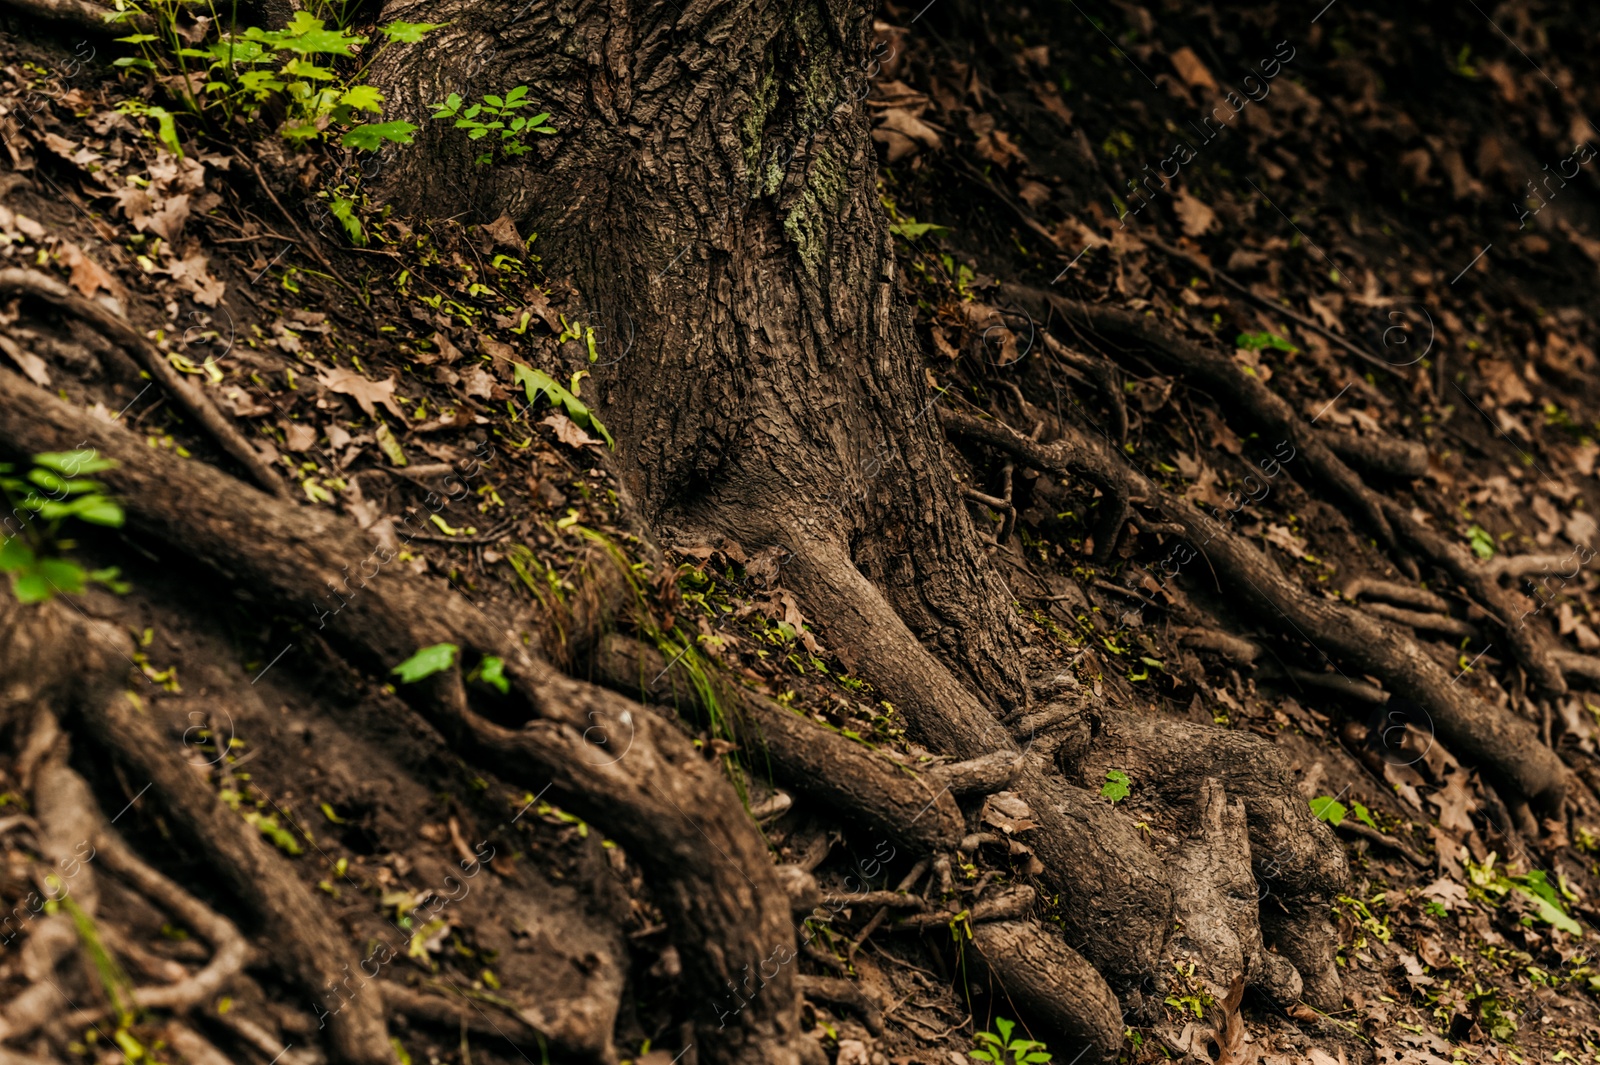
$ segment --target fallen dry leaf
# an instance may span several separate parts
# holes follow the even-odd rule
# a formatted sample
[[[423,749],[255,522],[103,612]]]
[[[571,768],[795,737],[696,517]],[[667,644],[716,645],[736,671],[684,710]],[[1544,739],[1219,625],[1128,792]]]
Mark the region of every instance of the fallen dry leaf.
[[[46,364],[42,358],[22,348],[8,337],[0,333],[0,348],[22,371],[34,383],[47,390],[51,386]]]
[[[1185,234],[1192,237],[1201,235],[1208,231],[1215,223],[1215,212],[1209,207],[1184,189],[1175,197],[1173,205]]]
[[[1173,53],[1171,58],[1175,70],[1188,86],[1203,88],[1216,92],[1219,86],[1207,68],[1192,49],[1186,46]]]
[[[542,419],[540,423],[551,428],[560,442],[571,447],[581,447],[601,443],[592,437],[562,412],[557,411]]]
[[[1003,791],[987,796],[982,811],[982,819],[985,823],[997,828],[1008,835],[1038,827],[1038,823],[1033,820],[1033,812],[1026,802],[1019,796],[1009,791]]]
[[[303,423],[287,422],[283,424],[285,434],[287,450],[298,452],[306,451],[315,446],[317,435],[317,430],[313,426]]]
[[[318,374],[317,381],[331,391],[352,397],[364,413],[377,421],[376,405],[381,404],[404,423],[405,414],[394,399],[396,381],[392,376],[382,381],[374,382],[351,370],[335,369]]]
[[[145,228],[161,236],[170,243],[175,242],[181,234],[190,214],[190,197],[186,194],[180,194],[163,201],[155,211],[146,218]]]
[[[512,250],[521,252],[523,245],[522,239],[518,233],[514,222],[507,215],[503,214],[492,222],[482,227],[484,232],[492,238],[495,246],[505,247]]]
[[[86,297],[91,298],[102,288],[109,292],[114,290],[114,280],[102,267],[76,245],[64,240],[59,246],[58,254],[64,265],[68,266],[71,272],[69,280],[70,284]]]
[[[481,365],[476,365],[462,372],[461,378],[466,396],[492,400],[495,381]]]

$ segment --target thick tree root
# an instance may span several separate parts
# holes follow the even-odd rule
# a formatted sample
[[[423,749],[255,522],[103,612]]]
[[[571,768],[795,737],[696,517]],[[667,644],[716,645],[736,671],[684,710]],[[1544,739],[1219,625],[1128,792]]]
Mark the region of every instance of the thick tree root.
[[[1428,468],[1428,453],[1424,446],[1414,442],[1383,437],[1363,436],[1352,433],[1328,431],[1323,436],[1330,449],[1347,464],[1363,472],[1399,478],[1417,478],[1425,475]]]
[[[815,723],[761,695],[730,686],[721,695],[739,711],[735,726],[752,770],[769,764],[775,777],[801,794],[811,796],[847,818],[858,818],[914,853],[953,851],[966,831],[959,807],[934,774],[920,774]],[[600,639],[590,660],[596,681],[618,691],[659,703],[700,702],[700,693],[688,681],[681,666],[670,665],[658,650],[616,633]]]
[[[1017,1007],[1088,1047],[1081,1059],[1061,1057],[1065,1060],[1112,1062],[1123,1041],[1124,1026],[1117,1000],[1098,973],[1058,937],[1045,932],[1035,921],[1019,920],[974,925],[971,947]]]
[[[1129,425],[1125,396],[1116,372],[1105,359],[1074,351],[1047,332],[1042,332],[1044,347],[1065,364],[1080,373],[1097,387],[1111,412],[1110,439],[1118,446],[1125,440]]]
[[[120,693],[109,694],[107,680],[121,674],[122,657],[133,650],[125,632],[72,615],[60,602],[29,608],[13,605],[0,613],[26,616],[37,630],[51,631],[80,652],[73,676],[93,681],[77,706],[85,731],[138,776],[153,783],[173,820],[211,854],[237,894],[274,933],[269,939],[279,965],[315,1000],[346,974],[340,959],[358,960],[313,895],[283,863],[282,857],[226,807],[183,759],[183,748],[162,735]],[[242,945],[197,903],[187,902],[161,884],[164,879],[112,844],[110,864],[122,859],[126,875],[150,888],[160,900],[189,912],[177,914],[220,947],[216,964],[179,993],[173,988],[150,1003],[181,1009],[188,994],[197,1002],[237,966]],[[337,1013],[329,1024],[332,1047],[341,1060],[367,1065],[387,1061],[390,1053],[380,1002],[370,996]],[[75,776],[58,773],[48,788],[41,779],[39,795],[64,795]],[[90,819],[78,831],[84,840],[106,835]],[[37,668],[24,659],[22,669]]]
[[[703,1036],[702,1061],[796,1063],[800,1051],[791,968],[786,966],[719,1032],[717,1004],[744,967],[753,968],[794,941],[786,899],[760,837],[728,783],[673,726],[618,696],[563,677],[525,652],[519,640],[463,599],[396,572],[382,573],[381,552],[335,515],[300,510],[250,491],[216,470],[150,450],[119,427],[96,421],[10,373],[0,370],[0,445],[19,454],[88,446],[120,464],[100,477],[124,500],[131,529],[181,549],[188,558],[285,610],[302,611],[355,564],[377,562],[365,585],[325,623],[327,636],[360,664],[382,674],[423,647],[447,641],[460,647],[458,667],[401,691],[462,754],[511,779],[548,782],[552,798],[616,838],[653,880],[684,960],[687,983],[707,1004],[695,1020]],[[530,718],[517,729],[496,724],[470,709],[462,672],[490,654],[502,658],[513,691],[511,713]],[[169,792],[183,794],[175,779]]]
[[[81,297],[55,278],[34,271],[11,268],[0,270],[0,292],[21,294],[44,301],[87,322],[133,355],[138,362],[219,445],[248,471],[257,485],[285,499],[293,498],[287,484],[198,388],[183,378],[163,354],[127,322],[99,304]]]
[[[93,808],[94,830],[91,838],[99,862],[212,945],[215,955],[200,972],[167,987],[137,987],[132,992],[133,1003],[144,1009],[161,1009],[180,1014],[209,1003],[243,967],[249,950],[246,942],[232,922],[213,911],[180,886],[139,859],[114,830],[104,822],[96,804]],[[70,767],[56,766],[50,782],[41,781],[41,786],[73,791],[86,805],[94,804],[87,785]],[[91,1010],[68,1017],[68,1027],[81,1027],[101,1018],[103,1011]]]
[[[1083,475],[1096,483],[1116,483],[1158,504],[1167,517],[1181,523],[1218,576],[1228,581],[1231,592],[1274,627],[1285,620],[1320,653],[1331,654],[1382,680],[1386,687],[1422,706],[1444,740],[1462,755],[1492,769],[1524,796],[1550,810],[1558,809],[1566,786],[1566,768],[1526,722],[1492,708],[1455,684],[1429,654],[1403,633],[1353,609],[1313,598],[1286,577],[1261,552],[1189,503],[1160,488],[1095,440],[1067,429],[1068,435],[1051,444],[1034,443],[1004,424],[949,410],[943,416],[948,429],[1010,453],[1039,468],[1065,476]]]
[[[1319,433],[1297,415],[1289,404],[1224,353],[1196,344],[1154,320],[1105,305],[1082,303],[1024,287],[1007,286],[1007,291],[1041,309],[1045,306],[1108,335],[1139,343],[1243,409],[1255,427],[1289,442],[1314,475],[1328,485],[1402,562],[1401,541],[1436,564],[1467,589],[1476,600],[1492,610],[1516,658],[1537,685],[1557,695],[1565,691],[1564,678],[1552,658],[1552,641],[1537,628],[1515,624],[1520,612],[1515,603],[1468,551],[1413,518],[1407,508],[1368,489],[1327,444],[1327,433]]]

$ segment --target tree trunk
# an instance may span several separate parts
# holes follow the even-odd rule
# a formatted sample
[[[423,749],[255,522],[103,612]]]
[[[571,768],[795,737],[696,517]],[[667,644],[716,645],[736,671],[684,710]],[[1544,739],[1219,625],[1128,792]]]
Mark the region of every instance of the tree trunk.
[[[617,440],[621,468],[652,526],[667,540],[732,536],[749,549],[778,544],[797,553],[785,579],[826,624],[829,647],[895,698],[928,740],[953,754],[974,753],[945,722],[951,698],[946,670],[931,655],[904,655],[907,629],[941,656],[989,708],[1015,708],[1026,700],[1009,592],[983,561],[962,500],[943,463],[944,444],[905,309],[895,294],[897,265],[875,189],[875,160],[861,103],[872,73],[869,6],[748,2],[678,8],[660,2],[635,13],[598,3],[535,6],[490,37],[477,3],[391,4],[383,16],[452,22],[435,41],[380,65],[379,77],[403,114],[459,90],[466,96],[527,83],[562,135],[544,140],[522,166],[473,167],[467,141],[452,130],[428,129],[426,147],[383,176],[383,187],[401,207],[440,215],[470,204],[483,222],[505,213],[538,236],[540,254],[572,274],[596,315],[637,329],[626,360],[596,369],[603,413]],[[989,717],[968,697],[966,733],[987,729]],[[856,572],[871,581],[872,601],[861,603]]]

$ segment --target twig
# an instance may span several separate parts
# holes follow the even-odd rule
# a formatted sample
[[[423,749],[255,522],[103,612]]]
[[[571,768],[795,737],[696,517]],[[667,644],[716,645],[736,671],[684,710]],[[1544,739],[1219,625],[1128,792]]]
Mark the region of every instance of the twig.
[[[322,252],[318,243],[312,240],[294,217],[285,209],[272,191],[258,165],[234,148],[232,153],[250,169],[257,179],[260,186],[280,213],[295,229],[301,241],[318,261],[339,284],[350,292],[356,292],[355,288],[338,273]]]
[[[284,499],[292,498],[287,484],[198,388],[186,381],[161,352],[126,321],[99,304],[83,298],[52,277],[32,270],[11,268],[0,270],[0,290],[32,296],[67,311],[88,322],[132,354],[143,368],[178,401],[185,411],[199,422],[228,454],[245,467],[262,488]]]
[[[1448,610],[1449,602],[1445,598],[1427,590],[1415,586],[1365,577],[1349,581],[1343,592],[1345,597],[1353,600],[1368,597],[1384,600],[1394,604],[1409,606],[1442,613]]]
[[[1407,862],[1420,869],[1428,868],[1431,863],[1417,851],[1402,841],[1380,831],[1346,817],[1335,827],[1340,831],[1364,839],[1392,850],[1401,855]]]
[[[1182,260],[1215,280],[1220,281],[1263,308],[1288,319],[1298,325],[1319,335],[1372,365],[1403,379],[1408,377],[1400,369],[1358,346],[1342,336],[1284,306],[1262,297],[1220,269],[1187,252],[1150,237],[1144,237],[1145,242],[1173,257]]]

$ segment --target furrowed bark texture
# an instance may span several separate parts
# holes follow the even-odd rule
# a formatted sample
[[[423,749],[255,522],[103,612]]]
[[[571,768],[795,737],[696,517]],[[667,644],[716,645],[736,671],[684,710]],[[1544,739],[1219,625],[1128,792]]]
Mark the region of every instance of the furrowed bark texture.
[[[383,16],[453,24],[421,49],[389,51],[373,70],[397,117],[445,97],[525,84],[559,130],[520,166],[471,167],[467,142],[424,120],[423,149],[380,179],[379,190],[404,210],[440,216],[471,207],[483,223],[503,213],[539,236],[541,256],[575,279],[599,322],[633,337],[625,360],[594,367],[603,416],[615,435],[622,476],[660,540],[704,543],[728,535],[750,551],[777,544],[794,552],[783,575],[832,651],[891,698],[920,742],[957,760],[1031,748],[995,718],[1029,705],[1012,595],[985,559],[946,456],[938,414],[944,398],[931,392],[896,284],[898,268],[875,190],[875,160],[860,99],[868,92],[870,11],[864,4],[738,2],[624,9],[585,0],[529,7],[522,18],[489,26],[470,0],[425,5],[397,0]],[[1173,898],[1164,862],[1123,814],[1059,776],[1046,754],[1031,751],[1013,784],[1041,823],[1033,842],[1052,888],[1071,902],[1061,912],[1069,941],[1106,976],[1125,986],[1155,971],[1170,928]]]
[[[934,647],[988,707],[1011,708],[1026,700],[1009,594],[977,554],[969,519],[943,463],[943,446],[907,316],[895,297],[896,262],[875,190],[875,159],[860,98],[868,89],[871,12],[864,4],[743,2],[626,8],[594,2],[535,5],[519,21],[486,26],[475,2],[390,3],[383,16],[454,23],[425,47],[388,53],[374,70],[399,115],[442,98],[477,65],[484,91],[525,83],[562,135],[542,140],[527,166],[471,167],[467,142],[430,127],[414,168],[383,175],[383,189],[403,207],[442,215],[471,205],[486,222],[502,211],[539,235],[541,255],[573,276],[599,319],[636,328],[628,358],[596,369],[604,415],[616,438],[621,471],[662,540],[725,533],[754,548],[772,543],[841,560],[869,578],[912,634]],[[834,651],[884,688],[937,708],[949,681],[936,661],[897,653],[898,642],[860,641],[859,618],[831,615],[817,566],[801,565],[789,580],[828,624]]]

